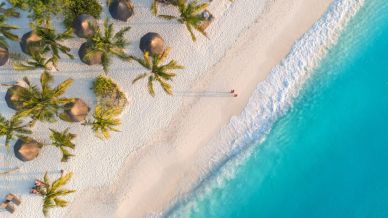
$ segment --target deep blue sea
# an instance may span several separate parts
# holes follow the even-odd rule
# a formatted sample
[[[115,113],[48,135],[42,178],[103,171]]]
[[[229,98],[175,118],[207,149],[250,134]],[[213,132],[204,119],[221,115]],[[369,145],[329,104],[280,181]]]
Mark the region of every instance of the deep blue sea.
[[[364,5],[343,31],[338,41],[328,52],[305,85],[290,110],[276,122],[265,141],[255,146],[252,152],[235,171],[234,176],[226,180],[222,186],[212,188],[206,195],[193,199],[191,204],[196,205],[183,213],[177,212],[178,216],[197,218],[202,217],[210,218],[247,217],[283,218],[288,217],[304,218],[359,217],[388,217],[388,0],[366,0]]]

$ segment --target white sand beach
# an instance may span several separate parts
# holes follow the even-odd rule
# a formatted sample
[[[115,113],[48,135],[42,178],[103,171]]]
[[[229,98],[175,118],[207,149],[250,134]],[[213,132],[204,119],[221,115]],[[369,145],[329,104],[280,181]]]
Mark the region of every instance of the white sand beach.
[[[59,163],[59,151],[46,147],[36,160],[24,163],[19,161],[2,147],[0,154],[0,165],[6,169],[20,166],[20,171],[2,177],[0,184],[0,196],[5,196],[9,191],[21,196],[23,202],[12,216],[2,212],[3,217],[42,217],[41,198],[28,194],[35,178],[42,178],[45,171],[58,176],[60,169],[74,172],[74,177],[68,186],[78,191],[67,198],[72,202],[67,208],[54,209],[50,210],[50,217],[134,217],[159,216],[173,202],[188,191],[209,171],[212,156],[217,154],[217,149],[208,149],[207,144],[234,115],[240,114],[258,83],[264,80],[274,67],[289,53],[292,45],[326,12],[332,0],[236,0],[232,3],[226,0],[213,0],[209,8],[216,18],[208,30],[210,40],[198,35],[198,41],[193,43],[185,27],[177,23],[163,20],[152,16],[149,10],[150,0],[135,0],[135,15],[127,23],[115,21],[115,29],[129,25],[133,27],[127,36],[131,41],[130,52],[140,56],[141,52],[138,47],[141,36],[148,32],[158,32],[163,36],[168,46],[172,48],[171,56],[186,68],[179,72],[173,84],[175,95],[171,97],[165,95],[158,86],[155,99],[147,93],[145,81],[132,85],[132,80],[144,70],[134,63],[124,63],[115,59],[111,67],[109,76],[119,83],[129,98],[130,103],[122,117],[121,132],[113,133],[111,139],[103,141],[95,137],[90,128],[62,122],[51,124],[39,124],[34,131],[42,141],[47,139],[47,127],[59,129],[71,127],[71,131],[77,134],[75,156],[66,163]],[[92,80],[103,71],[99,66],[90,67],[78,61],[65,58],[59,62],[59,72],[52,72],[57,83],[69,77],[75,79],[75,83],[69,90],[68,95],[72,97],[82,97],[91,107],[95,104],[94,96],[90,88]],[[14,72],[10,64],[0,69],[1,83],[12,82],[27,76],[37,82],[41,71],[25,72]],[[75,55],[83,40],[75,38],[67,42]],[[15,22],[24,28],[17,31],[20,35],[28,31],[25,17]],[[11,111],[2,100],[1,111],[3,115],[12,115]],[[234,88],[238,94],[237,98],[222,94],[230,91]],[[15,43],[10,47],[15,51],[20,51],[19,46]],[[162,8],[160,12],[173,11],[169,8]],[[1,87],[1,93],[5,95],[6,87]],[[109,16],[106,7],[103,16]]]

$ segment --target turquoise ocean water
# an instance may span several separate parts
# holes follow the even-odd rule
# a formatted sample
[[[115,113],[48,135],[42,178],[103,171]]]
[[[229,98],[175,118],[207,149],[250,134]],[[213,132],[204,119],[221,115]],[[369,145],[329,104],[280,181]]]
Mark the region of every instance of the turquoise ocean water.
[[[343,31],[337,42],[320,63],[298,96],[290,110],[276,122],[264,142],[253,147],[247,156],[234,171],[233,176],[224,180],[221,185],[213,187],[204,194],[196,196],[170,213],[178,217],[226,217],[320,217],[324,218],[339,217],[388,217],[388,0],[366,0],[364,5]]]

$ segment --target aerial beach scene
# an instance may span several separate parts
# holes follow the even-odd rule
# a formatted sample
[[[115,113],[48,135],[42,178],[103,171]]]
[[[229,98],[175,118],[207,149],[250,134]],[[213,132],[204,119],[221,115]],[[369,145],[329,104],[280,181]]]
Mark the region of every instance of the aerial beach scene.
[[[0,6],[0,87],[2,100],[0,106],[0,217],[250,217],[388,217],[388,177],[385,172],[388,161],[388,66],[388,3],[382,0],[89,0],[2,0]]]

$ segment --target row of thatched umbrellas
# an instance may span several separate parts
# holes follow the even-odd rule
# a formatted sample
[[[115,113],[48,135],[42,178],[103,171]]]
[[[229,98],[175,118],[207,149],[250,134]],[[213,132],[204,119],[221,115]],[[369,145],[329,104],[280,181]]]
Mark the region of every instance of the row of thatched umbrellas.
[[[95,30],[98,25],[96,19],[92,16],[85,14],[80,15],[74,20],[73,25],[74,33],[81,38],[87,38],[92,37],[95,32]],[[160,54],[165,50],[163,38],[157,33],[150,32],[146,34],[141,38],[140,45],[140,49],[144,52],[148,51],[151,56]],[[131,0],[113,0],[109,7],[109,12],[113,18],[125,22],[134,14],[134,7]],[[43,46],[42,43],[44,43],[41,38],[35,32],[31,31],[23,35],[20,41],[21,50],[26,54],[30,55],[35,52],[39,52]],[[81,61],[89,65],[101,64],[102,60],[102,53],[97,53],[87,59],[84,58],[88,50],[88,43],[83,43],[78,51]],[[9,50],[4,46],[0,45],[0,66],[4,65],[9,60]],[[206,18],[206,21],[201,24],[203,29],[207,28],[214,18],[213,17],[208,10],[204,10],[201,15]],[[176,5],[178,0],[154,0],[157,2],[167,5]]]
[[[97,21],[94,17],[86,14],[79,15],[74,21],[73,24],[74,33],[81,38],[88,38],[94,36],[97,26],[98,26]],[[35,159],[39,153],[40,149],[43,146],[38,142],[32,139],[28,141],[19,140],[15,144],[14,149],[16,157],[23,161],[29,161]],[[165,49],[165,44],[163,39],[158,33],[150,32],[141,37],[139,48],[144,52],[148,52],[151,56],[161,54]],[[77,98],[74,101],[65,106],[66,109],[64,114],[68,117],[67,121],[74,122],[80,122],[84,121],[91,108],[81,99]],[[115,0],[109,5],[109,10],[113,18],[123,21],[127,21],[134,13],[134,8],[130,0]],[[21,50],[30,56],[33,52],[39,52],[43,46],[43,39],[33,31],[30,31],[23,35],[20,41]],[[22,105],[19,105],[18,100],[19,93],[23,91],[24,87],[20,85],[16,84],[7,90],[5,98],[8,106],[17,111],[21,109]],[[91,58],[84,58],[87,53],[88,45],[86,41],[81,46],[78,52],[81,61],[89,65],[100,64],[102,61],[102,52],[94,54]],[[8,49],[0,47],[0,66],[6,63],[9,56]],[[176,4],[176,0],[155,0],[164,4]],[[205,23],[206,27],[209,25],[210,21]],[[206,14],[208,11],[204,11]]]
[[[30,161],[36,158],[40,152],[42,144],[31,138],[26,141],[21,139],[17,140],[14,146],[14,152],[16,157],[22,161]],[[96,20],[93,16],[82,14],[76,18],[73,24],[74,33],[81,38],[87,38],[92,37],[98,24]],[[152,55],[160,54],[164,51],[165,47],[163,38],[157,33],[150,32],[143,36],[140,41],[140,49],[144,52],[148,52]],[[81,99],[77,98],[74,101],[65,105],[66,110],[64,111],[68,118],[67,121],[76,122],[81,122],[85,120],[90,110],[89,106]],[[133,15],[133,6],[130,0],[116,0],[109,6],[109,10],[113,18],[124,21]],[[41,43],[44,43],[38,35],[35,32],[31,31],[23,35],[20,41],[20,46],[22,51],[30,56],[34,52],[39,52],[44,45]],[[8,107],[17,111],[22,108],[21,102],[18,101],[19,95],[24,89],[23,85],[15,84],[7,90],[5,98]],[[97,64],[101,64],[101,54],[98,54],[91,58],[86,59],[82,58],[87,54],[87,44],[83,43],[78,52],[83,62],[89,65]],[[0,65],[4,65],[7,61],[9,57],[8,49],[0,47]]]
[[[37,157],[42,147],[42,144],[33,139],[26,141],[19,139],[14,146],[14,152],[16,157],[22,161],[31,161]],[[95,28],[98,25],[96,19],[90,15],[82,14],[76,18],[73,24],[74,32],[79,38],[87,38],[93,36]],[[72,102],[65,106],[65,113],[71,122],[83,122],[90,110],[89,106],[81,99],[77,98]],[[140,44],[140,48],[143,52],[147,51],[151,54],[160,54],[164,49],[164,40],[158,33],[148,33],[142,37]],[[115,1],[110,5],[109,10],[113,18],[124,21],[133,15],[133,7],[130,1]],[[32,31],[30,31],[23,35],[20,42],[21,50],[25,53],[31,55],[32,52],[39,51],[43,45],[40,37]],[[16,84],[7,90],[5,98],[8,107],[17,111],[21,109],[22,106],[18,100],[19,93],[23,91],[24,87],[20,85]],[[4,65],[8,60],[9,56],[8,49],[0,47],[0,65]],[[85,63],[90,65],[101,63],[101,54],[97,58],[85,59],[81,58]],[[86,53],[87,44],[85,42],[79,49],[80,58],[87,54]]]
[[[39,154],[43,144],[29,137],[17,139],[14,145],[14,152],[16,157],[23,162],[34,160]],[[69,122],[84,122],[87,116],[90,111],[90,107],[81,99],[75,98],[72,102],[65,104],[63,108],[63,112],[59,118]],[[147,53],[151,56],[163,56],[166,49],[164,39],[158,33],[150,32],[141,37],[139,48],[147,55]],[[94,17],[87,14],[81,14],[73,21],[73,29],[75,34],[79,37],[89,39],[94,36],[98,27],[97,21]],[[42,52],[45,42],[36,32],[31,31],[24,34],[20,40],[20,45],[22,52],[31,56],[35,53]],[[134,13],[134,8],[131,0],[113,0],[109,6],[109,12],[113,18],[122,21],[127,21]],[[18,82],[10,87],[7,91],[5,98],[8,107],[17,111],[23,110],[23,103],[19,98],[21,93],[26,91],[26,84],[22,84],[22,82]],[[86,42],[80,46],[78,53],[81,61],[89,65],[101,64],[103,61],[103,54],[101,51],[95,52],[90,56],[88,49],[88,43]],[[10,55],[8,49],[5,45],[0,44],[0,66],[4,65],[8,60]],[[213,18],[206,9],[201,15],[209,19],[202,23],[202,29],[206,29]],[[169,4],[176,5],[178,0],[154,0],[157,2],[169,5]],[[85,58],[86,54],[89,57]],[[45,212],[45,207],[43,211]]]

